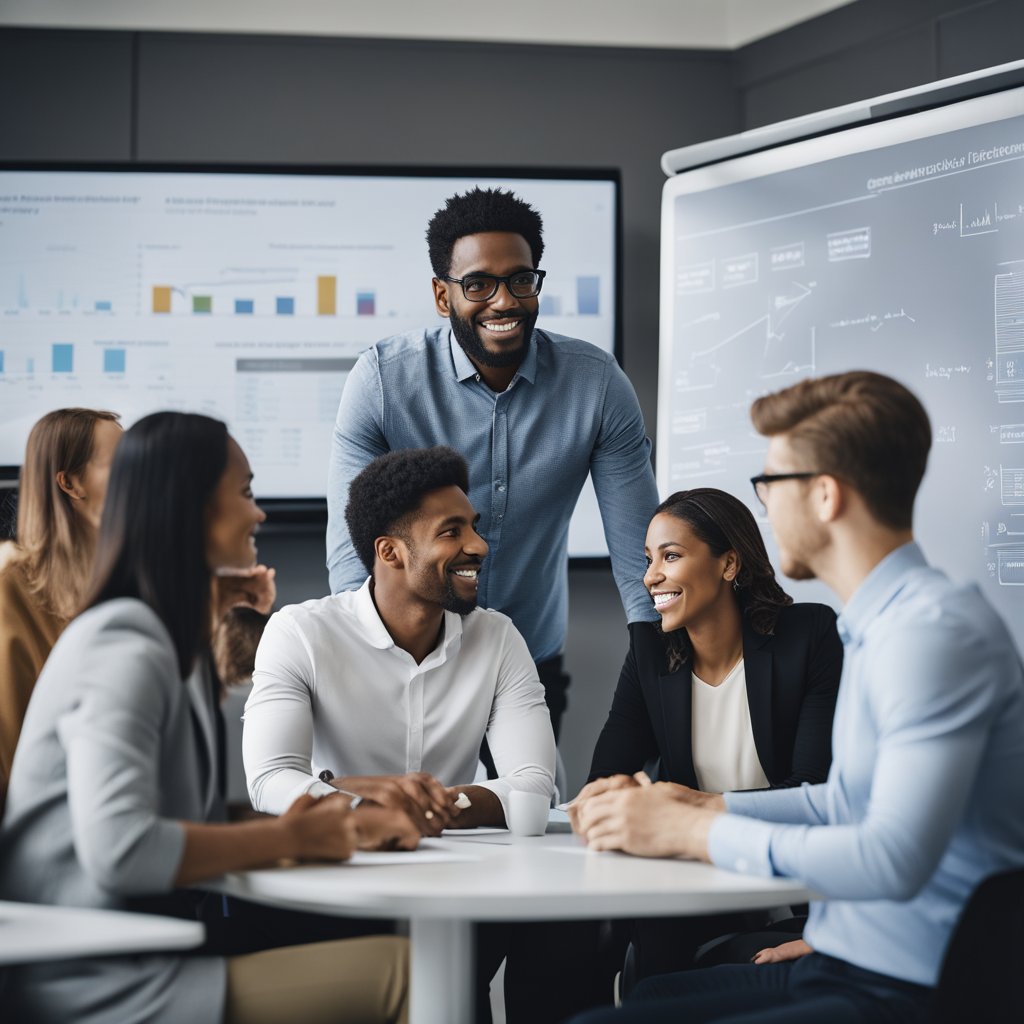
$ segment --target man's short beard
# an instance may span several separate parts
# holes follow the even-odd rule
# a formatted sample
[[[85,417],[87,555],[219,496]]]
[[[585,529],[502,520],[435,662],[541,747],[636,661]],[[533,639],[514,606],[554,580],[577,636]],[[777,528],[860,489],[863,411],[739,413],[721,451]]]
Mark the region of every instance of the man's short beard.
[[[469,358],[475,363],[492,368],[505,368],[518,366],[525,357],[532,332],[537,319],[537,313],[521,315],[524,342],[516,349],[494,353],[485,348],[477,335],[474,323],[470,320],[459,316],[454,310],[450,310],[449,315],[451,328],[456,340]]]
[[[446,591],[442,606],[445,610],[458,614],[463,617],[467,616],[478,607],[476,599],[469,600],[461,598],[456,594],[451,580],[447,580]]]

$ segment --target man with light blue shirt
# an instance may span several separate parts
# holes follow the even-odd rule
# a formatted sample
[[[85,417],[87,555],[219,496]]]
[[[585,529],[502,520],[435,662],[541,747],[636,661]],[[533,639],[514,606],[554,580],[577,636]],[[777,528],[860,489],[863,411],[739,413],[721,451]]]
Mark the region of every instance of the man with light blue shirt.
[[[917,399],[899,383],[877,374],[858,372],[806,381],[754,402],[753,425],[770,439],[764,474],[753,479],[778,541],[782,570],[794,578],[820,578],[845,602],[838,626],[846,651],[833,732],[833,762],[827,783],[797,789],[711,795],[665,784],[613,790],[595,797],[577,812],[578,827],[592,847],[650,855],[683,855],[742,872],[798,878],[825,898],[812,904],[802,954],[787,962],[726,967],[665,976],[641,984],[623,1010],[584,1018],[588,1021],[785,1022],[925,1022],[951,931],[973,889],[988,875],[1024,865],[1024,669],[1005,625],[973,585],[957,585],[928,564],[911,531],[913,502],[925,469],[931,438],[927,415]]]
[[[633,388],[611,355],[588,343],[535,329],[544,274],[538,267],[543,250],[541,217],[531,206],[505,191],[475,189],[449,199],[430,221],[427,233],[436,309],[448,324],[382,340],[361,356],[345,384],[334,431],[328,481],[327,561],[332,592],[359,588],[367,575],[348,534],[343,515],[351,480],[376,457],[390,450],[448,445],[461,453],[470,467],[470,501],[480,514],[479,528],[491,551],[479,578],[478,603],[508,615],[526,641],[544,687],[556,736],[568,680],[560,668],[568,617],[567,538],[571,515],[589,472],[592,476],[618,587],[629,622],[656,618],[644,584],[643,536],[658,499],[642,415]]]

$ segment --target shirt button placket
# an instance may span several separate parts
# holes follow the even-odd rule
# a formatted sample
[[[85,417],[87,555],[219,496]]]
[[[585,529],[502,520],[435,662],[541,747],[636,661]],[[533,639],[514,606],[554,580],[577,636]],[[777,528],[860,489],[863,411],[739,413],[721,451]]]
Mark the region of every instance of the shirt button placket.
[[[409,712],[407,742],[407,771],[421,771],[423,762],[424,681],[422,672],[417,667],[409,681]]]
[[[507,392],[498,396],[495,404],[492,446],[492,524],[489,539],[495,546],[499,541],[507,506],[508,453]]]

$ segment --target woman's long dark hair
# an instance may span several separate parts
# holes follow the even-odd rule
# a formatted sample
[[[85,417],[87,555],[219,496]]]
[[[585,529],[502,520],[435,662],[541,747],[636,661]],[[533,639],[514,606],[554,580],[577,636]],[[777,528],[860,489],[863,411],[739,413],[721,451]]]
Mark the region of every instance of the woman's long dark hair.
[[[228,463],[228,434],[224,423],[205,416],[164,411],[143,418],[124,434],[113,461],[99,534],[94,570],[84,607],[89,608],[114,598],[135,597],[149,605],[167,628],[175,648],[182,677],[187,677],[199,652],[208,624],[211,573],[206,560],[206,525],[209,502]]]
[[[777,582],[757,522],[745,504],[727,492],[712,488],[698,488],[674,493],[659,505],[654,515],[668,514],[686,523],[697,537],[707,544],[715,558],[730,550],[735,550],[741,563],[734,581],[735,592],[743,614],[755,632],[765,635],[773,634],[780,607],[792,604],[792,599]],[[675,671],[690,659],[693,650],[685,627],[666,633],[669,671]]]

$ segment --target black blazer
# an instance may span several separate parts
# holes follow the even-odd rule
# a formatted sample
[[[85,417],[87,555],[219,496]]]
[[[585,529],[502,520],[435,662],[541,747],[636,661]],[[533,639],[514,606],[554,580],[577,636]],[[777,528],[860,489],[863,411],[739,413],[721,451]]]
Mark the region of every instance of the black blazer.
[[[759,635],[743,619],[743,647],[747,693],[756,752],[772,788],[824,782],[831,762],[831,729],[844,652],[835,627],[836,615],[828,606],[805,602],[781,608],[773,636]],[[692,687],[690,662],[669,673],[665,638],[654,623],[630,623],[630,644],[610,711],[595,748],[589,779],[638,771],[660,757],[657,779],[699,788],[692,760]]]

